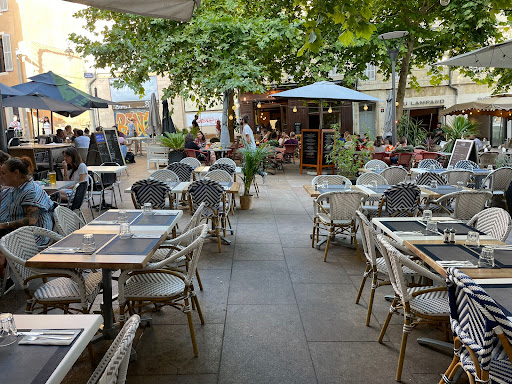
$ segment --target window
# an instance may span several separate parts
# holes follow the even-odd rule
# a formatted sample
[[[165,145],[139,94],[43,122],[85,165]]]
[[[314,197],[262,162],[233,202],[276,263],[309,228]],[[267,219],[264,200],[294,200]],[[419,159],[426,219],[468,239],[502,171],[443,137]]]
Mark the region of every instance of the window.
[[[0,12],[4,12],[8,11],[8,0],[0,0]]]
[[[0,42],[0,72],[6,72],[13,71],[13,60],[11,46],[10,34],[2,34]]]
[[[364,73],[364,74],[367,78],[367,80],[374,81],[376,78],[376,69],[375,65],[368,63],[367,64],[366,69]]]

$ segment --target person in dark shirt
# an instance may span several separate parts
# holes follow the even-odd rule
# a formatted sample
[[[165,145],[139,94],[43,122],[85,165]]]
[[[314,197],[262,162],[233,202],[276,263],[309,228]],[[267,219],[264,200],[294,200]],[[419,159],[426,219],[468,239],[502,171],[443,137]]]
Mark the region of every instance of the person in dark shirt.
[[[56,134],[54,141],[56,143],[64,143],[66,138],[66,136],[63,130],[61,129],[57,129]]]
[[[291,144],[298,145],[299,143],[297,139],[296,140],[296,136],[295,132],[291,132],[290,134],[290,138],[283,143],[286,144]]]
[[[197,119],[200,117],[197,115],[195,115],[193,120],[192,123],[192,127],[199,127],[198,122],[197,124]]]
[[[201,148],[195,143],[193,135],[189,132],[185,137],[185,149],[192,149],[197,151],[199,152],[195,152],[196,156],[197,159],[201,161],[206,161],[207,159],[207,153],[203,151],[201,151]]]

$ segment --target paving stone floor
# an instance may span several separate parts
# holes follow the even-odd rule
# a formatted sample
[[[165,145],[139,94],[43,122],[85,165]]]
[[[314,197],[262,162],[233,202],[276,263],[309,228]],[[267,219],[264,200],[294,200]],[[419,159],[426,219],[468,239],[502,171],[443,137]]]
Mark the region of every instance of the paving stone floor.
[[[232,245],[223,245],[219,254],[216,241],[206,241],[199,264],[204,290],[198,294],[205,318],[205,326],[194,316],[200,357],[194,358],[185,315],[173,308],[166,308],[153,314],[153,325],[145,330],[136,346],[138,360],[130,364],[127,383],[393,383],[395,374],[403,322],[402,318],[394,317],[382,345],[377,342],[380,327],[390,307],[383,295],[392,293],[389,286],[377,290],[370,328],[364,325],[370,287],[368,283],[359,306],[354,303],[364,268],[355,251],[346,244],[332,244],[326,264],[322,261],[324,252],[311,247],[310,233],[312,229],[312,201],[303,188],[303,184],[310,183],[312,176],[300,175],[296,164],[285,165],[285,172],[268,176],[266,185],[260,184],[260,195],[251,211],[236,211],[231,220],[235,231],[230,237]],[[419,346],[415,339],[420,336],[442,338],[442,333],[425,325],[414,330],[409,339],[402,382],[421,384],[437,383],[451,360],[447,355]],[[76,384],[86,382],[92,370],[85,352],[63,382]],[[136,157],[137,163],[129,165],[129,176],[124,176],[121,189],[148,175],[144,157]],[[8,310],[23,313],[23,291],[17,290],[0,299],[0,312]],[[130,196],[125,194],[119,206],[132,207]],[[108,344],[95,345],[98,360]],[[186,212],[183,223],[191,217]]]

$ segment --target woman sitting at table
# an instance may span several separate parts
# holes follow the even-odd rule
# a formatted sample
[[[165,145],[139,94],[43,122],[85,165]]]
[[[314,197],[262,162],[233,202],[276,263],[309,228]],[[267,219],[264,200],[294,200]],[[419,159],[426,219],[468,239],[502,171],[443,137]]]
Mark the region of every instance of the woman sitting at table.
[[[87,168],[85,164],[82,160],[77,150],[72,147],[70,147],[63,151],[64,160],[62,163],[62,167],[63,179],[66,181],[71,181],[80,182],[88,180],[87,176],[88,172]],[[61,201],[67,201],[71,198],[72,190],[70,189],[65,189],[60,191],[60,197]]]
[[[382,136],[377,136],[375,141],[374,142],[374,152],[377,153],[381,153],[386,152],[386,148],[383,141],[382,140]]]
[[[196,158],[200,161],[206,161],[207,159],[207,153],[206,151],[202,151],[201,149],[194,140],[192,133],[188,133],[185,137],[185,149],[190,149],[195,150]]]
[[[387,139],[385,139],[384,142],[385,148],[385,152],[392,152],[394,150],[394,146],[392,145],[391,144],[389,140]]]
[[[0,237],[14,230],[24,226],[36,226],[51,230],[53,227],[52,214],[54,205],[45,191],[36,183],[30,178],[34,168],[31,160],[27,157],[12,157],[2,165],[2,180],[7,188],[0,191]],[[0,279],[4,278],[4,273],[6,265],[5,256],[0,253]],[[36,237],[36,243],[41,246],[46,245],[50,240],[46,237]],[[12,288],[15,284],[11,281],[6,281],[6,292]]]
[[[202,131],[198,131],[197,136],[195,142],[197,145],[201,150],[206,148],[206,139]]]

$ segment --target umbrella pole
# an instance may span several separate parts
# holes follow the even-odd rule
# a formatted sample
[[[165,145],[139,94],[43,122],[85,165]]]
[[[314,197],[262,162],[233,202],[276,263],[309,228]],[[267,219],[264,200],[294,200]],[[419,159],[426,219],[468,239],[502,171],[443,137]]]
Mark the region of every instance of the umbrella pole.
[[[2,99],[1,90],[0,92],[0,146],[3,151],[7,152],[7,146],[6,127],[6,123],[4,117],[4,109],[2,105]]]
[[[39,114],[39,109],[36,110],[37,126],[37,136],[40,136],[40,129]]]
[[[50,120],[51,124],[50,133],[51,134],[55,133],[53,131],[53,112],[51,111],[50,110],[51,114]]]
[[[319,129],[321,130],[323,126],[323,99],[320,99],[320,106],[319,113],[320,111],[319,118]]]

